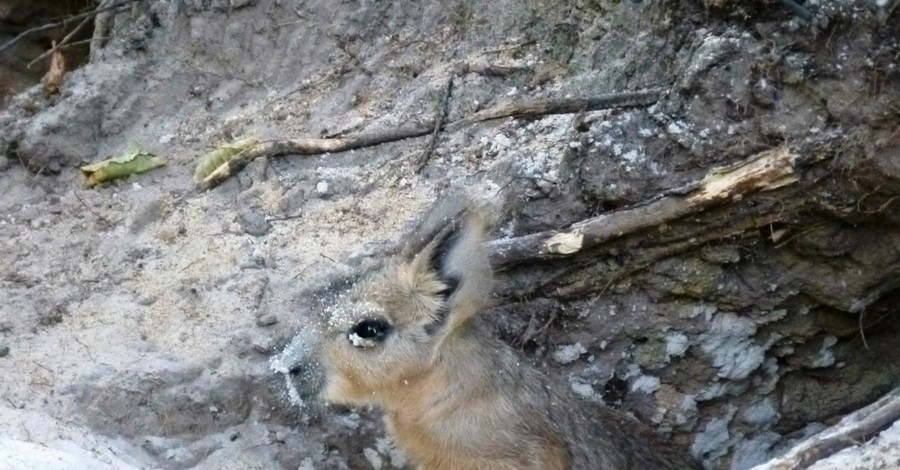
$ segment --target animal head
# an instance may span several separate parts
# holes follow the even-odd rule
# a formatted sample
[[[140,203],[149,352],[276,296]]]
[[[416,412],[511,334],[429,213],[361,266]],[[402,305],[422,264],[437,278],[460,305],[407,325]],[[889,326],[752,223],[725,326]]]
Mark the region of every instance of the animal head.
[[[446,204],[430,214],[413,232],[399,253],[379,267],[357,277],[346,290],[334,296],[323,312],[326,330],[321,358],[325,371],[325,387],[321,396],[331,403],[383,405],[428,375],[440,359],[442,347],[455,336],[465,334],[474,317],[485,305],[490,294],[491,272],[482,244],[486,228],[486,211]]]

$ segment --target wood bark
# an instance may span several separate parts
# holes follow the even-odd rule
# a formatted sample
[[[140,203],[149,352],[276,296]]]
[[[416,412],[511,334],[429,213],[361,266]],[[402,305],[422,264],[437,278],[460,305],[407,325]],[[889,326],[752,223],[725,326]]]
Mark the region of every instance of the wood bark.
[[[492,263],[497,269],[532,261],[558,259],[572,256],[616,238],[671,221],[746,197],[757,192],[774,190],[799,181],[798,168],[804,164],[822,158],[815,156],[801,157],[786,147],[779,147],[755,155],[739,164],[726,168],[713,169],[701,180],[670,192],[633,207],[605,214],[578,222],[566,229],[545,231],[514,238],[496,240],[488,244]]]

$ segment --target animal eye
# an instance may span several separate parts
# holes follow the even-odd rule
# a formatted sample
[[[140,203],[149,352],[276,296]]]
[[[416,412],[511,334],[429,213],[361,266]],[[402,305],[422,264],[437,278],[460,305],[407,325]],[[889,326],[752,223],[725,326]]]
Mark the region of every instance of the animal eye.
[[[348,338],[352,345],[356,347],[369,348],[374,347],[381,343],[390,331],[391,327],[384,319],[367,320],[360,321],[349,330]]]

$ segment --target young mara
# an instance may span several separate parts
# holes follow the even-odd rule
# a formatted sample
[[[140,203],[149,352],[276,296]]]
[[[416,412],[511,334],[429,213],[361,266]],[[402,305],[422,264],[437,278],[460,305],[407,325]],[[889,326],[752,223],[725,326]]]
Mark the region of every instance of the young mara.
[[[322,396],[327,402],[356,405],[375,405],[384,412],[387,429],[395,441],[422,470],[512,469],[661,470],[700,468],[688,455],[666,442],[662,436],[628,416],[600,405],[576,400],[527,363],[513,349],[484,331],[472,320],[486,307],[491,293],[492,273],[482,244],[487,230],[486,210],[461,207],[457,210],[434,211],[417,229],[397,256],[378,268],[357,277],[352,286],[324,310],[326,326],[320,360],[326,372]]]

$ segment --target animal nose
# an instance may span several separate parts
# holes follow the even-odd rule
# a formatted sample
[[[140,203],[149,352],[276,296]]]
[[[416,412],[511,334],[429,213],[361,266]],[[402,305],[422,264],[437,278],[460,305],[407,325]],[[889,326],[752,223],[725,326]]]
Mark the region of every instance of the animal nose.
[[[304,329],[295,336],[284,348],[281,352],[269,358],[269,368],[278,375],[283,376],[285,392],[292,405],[307,411],[315,407],[316,398],[324,383],[323,372],[316,358],[315,352],[318,348],[318,340],[316,332],[309,329]]]

